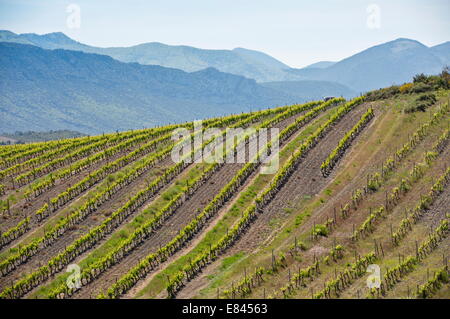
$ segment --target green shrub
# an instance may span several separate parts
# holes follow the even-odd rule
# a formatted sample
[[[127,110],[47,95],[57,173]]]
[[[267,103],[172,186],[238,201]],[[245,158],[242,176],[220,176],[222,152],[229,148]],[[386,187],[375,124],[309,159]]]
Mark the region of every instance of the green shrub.
[[[431,90],[432,88],[429,84],[423,83],[417,83],[411,88],[411,92],[414,93],[421,93],[426,92]]]
[[[413,77],[413,82],[416,83],[427,83],[428,79],[428,77],[423,73],[419,74],[418,74]]]
[[[327,237],[329,232],[327,227],[323,224],[317,224],[313,229],[313,235],[316,236],[322,236]]]
[[[408,113],[420,111],[425,112],[427,108],[435,103],[436,103],[437,99],[435,95],[436,94],[430,93],[426,94],[423,94],[418,97],[415,101],[414,105],[410,106],[405,109],[405,112]]]

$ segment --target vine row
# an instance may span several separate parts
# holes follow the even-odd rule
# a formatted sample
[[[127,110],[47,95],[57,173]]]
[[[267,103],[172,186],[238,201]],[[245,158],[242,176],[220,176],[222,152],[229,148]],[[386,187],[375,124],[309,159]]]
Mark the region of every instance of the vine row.
[[[70,186],[64,191],[55,197],[49,200],[40,208],[34,214],[38,222],[40,222],[65,204],[103,179],[110,174],[135,161],[136,159],[152,152],[161,144],[170,141],[171,133],[168,133],[143,145],[134,151],[119,158],[118,159],[103,166],[86,177],[74,185]],[[97,209],[103,203],[120,190],[164,158],[170,153],[174,145],[172,144],[157,153],[146,158],[124,175],[117,180],[112,184],[108,184],[106,189],[97,194],[92,198],[79,210],[71,214],[77,216],[76,220],[79,221],[78,216],[82,216],[82,220],[86,216]],[[215,121],[210,121],[203,131],[208,127],[218,124],[225,125],[237,120],[242,119],[241,124],[246,124],[257,119],[263,115],[279,112],[286,107],[257,112],[250,116],[246,114],[229,116]],[[0,236],[0,247],[6,245],[24,234],[28,229],[29,222],[23,222],[30,219],[26,217],[15,226],[8,230]],[[28,251],[27,246],[22,249],[26,256]],[[65,224],[61,220],[59,224]],[[77,213],[82,210],[82,214]],[[14,261],[17,258],[12,257]]]
[[[418,287],[416,294],[417,298],[425,299],[430,298],[444,285],[449,283],[449,273],[448,266],[446,265],[436,271],[433,277],[424,284]]]
[[[331,152],[327,158],[321,165],[321,171],[323,176],[326,177],[329,175],[336,164],[342,157],[346,150],[350,146],[352,142],[368,124],[374,116],[373,109],[370,107],[367,112],[363,114],[361,118],[353,128],[349,130],[339,142],[336,148]]]
[[[381,166],[381,173],[368,174],[366,184],[364,187],[355,189],[352,193],[350,200],[338,208],[333,210],[333,217],[327,219],[326,226],[329,232],[332,226],[337,225],[337,215],[336,210],[338,211],[342,219],[347,219],[352,211],[355,212],[366,196],[370,193],[378,191],[390,173],[392,173],[406,156],[415,149],[419,142],[423,140],[427,134],[431,126],[437,124],[442,117],[448,112],[448,104],[444,104],[433,116],[429,121],[420,126],[403,146],[392,155],[385,160]],[[439,139],[431,151],[440,154],[443,150],[447,142],[448,134],[447,130]],[[315,232],[313,228],[312,233]],[[419,167],[415,169],[421,169]]]
[[[390,290],[404,277],[415,269],[419,262],[426,258],[431,252],[435,250],[441,241],[446,238],[449,232],[449,219],[445,217],[429,237],[422,242],[420,246],[416,248],[416,253],[407,257],[396,266],[388,269],[387,270],[379,288],[372,288],[369,292],[369,297],[373,297],[378,298],[385,295]]]

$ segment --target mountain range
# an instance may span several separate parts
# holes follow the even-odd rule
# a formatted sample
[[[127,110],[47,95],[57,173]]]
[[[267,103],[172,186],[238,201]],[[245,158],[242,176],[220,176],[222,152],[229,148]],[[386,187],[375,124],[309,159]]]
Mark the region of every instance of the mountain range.
[[[39,35],[31,33],[18,34],[8,31],[0,31],[0,41],[35,45],[45,49],[65,49],[106,55],[123,62],[135,62],[145,65],[158,65],[190,72],[212,67],[222,72],[240,75],[261,82],[313,80],[320,81],[337,82],[357,92],[362,92],[393,84],[399,84],[409,80],[417,73],[435,74],[445,66],[450,64],[450,42],[446,42],[436,46],[428,47],[418,41],[402,38],[375,46],[337,62],[325,61],[318,62],[301,69],[292,68],[278,60],[262,52],[240,48],[229,50],[208,50],[185,46],[173,46],[155,42],[145,43],[129,47],[118,47],[102,48],[83,44],[72,39],[60,32]]]
[[[402,38],[375,46],[337,62],[321,61],[300,69],[293,68],[262,52],[240,48],[229,50],[207,50],[184,46],[174,46],[152,42],[129,47],[103,48],[86,45],[76,41],[59,32],[41,35],[31,33],[19,35],[9,31],[0,31],[0,70],[3,78],[0,84],[0,132],[13,132],[19,130],[50,130],[67,129],[90,133],[128,129],[196,119],[321,98],[325,96],[343,96],[349,98],[369,90],[409,81],[417,73],[434,74],[439,73],[445,65],[450,65],[450,41],[429,48],[418,41]]]
[[[363,92],[409,81],[415,75],[419,73],[432,74],[436,74],[442,71],[443,67],[450,64],[450,42],[446,42],[440,45],[432,47],[427,47],[418,41],[402,38],[372,47],[359,53],[324,68],[316,68],[290,69],[291,72],[297,75],[302,79],[324,80],[341,83],[359,92]]]
[[[123,63],[108,56],[60,49],[48,50],[25,44],[0,42],[0,72],[2,76],[0,83],[0,132],[10,132],[28,130],[39,131],[68,129],[92,134],[172,123],[252,110],[301,101],[297,96],[259,85],[255,80],[209,68],[189,73],[181,70],[152,65],[143,65],[136,63]]]
[[[297,76],[286,71],[289,66],[262,52],[239,48],[231,50],[209,50],[186,46],[173,46],[155,42],[141,44],[129,47],[119,47],[103,48],[86,45],[76,41],[59,32],[41,35],[31,33],[25,34],[16,34],[9,31],[0,31],[0,41],[7,42],[13,42],[38,46],[45,49],[64,49],[107,55],[121,62],[136,62],[145,65],[158,65],[166,67],[179,69],[188,72],[198,71],[209,67],[213,67],[222,72],[240,75],[262,82],[285,80],[297,80]]]

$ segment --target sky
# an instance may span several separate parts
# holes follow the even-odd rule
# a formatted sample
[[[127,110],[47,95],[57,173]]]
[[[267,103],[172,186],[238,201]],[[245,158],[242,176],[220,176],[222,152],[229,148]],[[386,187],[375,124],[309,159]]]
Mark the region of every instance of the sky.
[[[207,49],[230,49],[241,47],[262,51],[293,67],[302,67],[321,60],[337,61],[374,45],[400,38],[411,38],[430,46],[450,41],[450,0],[369,0],[324,0],[318,1],[296,0],[129,0],[0,0],[0,29],[21,33],[38,33],[63,32],[79,42],[99,47],[129,46],[147,42],[160,42],[173,45],[187,45]]]

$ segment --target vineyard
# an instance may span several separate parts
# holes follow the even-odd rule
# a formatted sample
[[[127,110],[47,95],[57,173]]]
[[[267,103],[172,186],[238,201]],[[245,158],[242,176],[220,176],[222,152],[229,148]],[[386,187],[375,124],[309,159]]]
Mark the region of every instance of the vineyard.
[[[194,122],[46,142],[0,146],[0,299],[30,298],[72,299],[87,298],[254,298],[258,299],[301,298],[450,298],[448,258],[450,243],[450,90],[440,89],[432,92],[437,97],[427,109],[411,111],[421,93],[403,93],[388,97],[361,96],[350,100],[336,98],[202,120],[200,131]],[[173,154],[178,149],[186,150],[178,161],[174,161]],[[243,133],[229,140],[230,128]],[[204,134],[210,128],[215,128],[215,135]],[[266,171],[269,163],[276,170]],[[226,140],[226,147],[221,146],[220,140]]]

